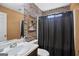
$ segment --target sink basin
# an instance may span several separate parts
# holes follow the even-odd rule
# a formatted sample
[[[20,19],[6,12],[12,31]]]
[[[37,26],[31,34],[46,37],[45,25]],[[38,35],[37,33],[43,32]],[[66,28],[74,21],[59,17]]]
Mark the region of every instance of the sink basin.
[[[19,46],[15,48],[9,50],[8,53],[9,56],[13,56],[20,55],[28,51],[29,49],[28,47],[28,50],[26,46],[21,46],[23,45]]]
[[[33,44],[29,43],[25,42],[27,43],[18,43],[16,47],[10,48],[10,46],[7,47],[7,49],[6,47],[2,53],[7,53],[9,57],[10,56],[20,56],[29,55],[32,51],[38,47],[38,45]]]
[[[3,52],[1,53],[8,53],[8,56],[12,56],[21,55],[27,52],[27,51],[32,47],[27,45],[29,44],[26,45],[23,43],[19,44],[15,47],[13,48],[8,47],[6,48],[5,48]]]

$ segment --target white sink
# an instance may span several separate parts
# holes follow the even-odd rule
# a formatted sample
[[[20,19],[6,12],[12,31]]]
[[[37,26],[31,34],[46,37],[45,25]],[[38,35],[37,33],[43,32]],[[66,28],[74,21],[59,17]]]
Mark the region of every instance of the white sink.
[[[29,49],[28,47],[28,49],[24,46],[21,45],[21,46],[16,47],[12,49],[10,48],[9,52],[8,50],[8,55],[11,56],[15,56],[20,55],[26,52],[25,51],[27,52]]]
[[[8,53],[8,56],[18,56],[29,55],[32,51],[38,47],[38,45],[32,44],[30,44],[26,42],[27,43],[18,43],[16,47],[15,48],[11,48],[9,47],[5,48],[3,52],[1,53]]]

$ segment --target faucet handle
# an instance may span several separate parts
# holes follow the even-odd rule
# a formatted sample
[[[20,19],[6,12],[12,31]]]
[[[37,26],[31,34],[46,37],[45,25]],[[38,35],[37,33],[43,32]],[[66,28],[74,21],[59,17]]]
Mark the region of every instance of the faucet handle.
[[[11,43],[10,48],[13,48],[17,46],[17,43],[15,42],[13,43]]]

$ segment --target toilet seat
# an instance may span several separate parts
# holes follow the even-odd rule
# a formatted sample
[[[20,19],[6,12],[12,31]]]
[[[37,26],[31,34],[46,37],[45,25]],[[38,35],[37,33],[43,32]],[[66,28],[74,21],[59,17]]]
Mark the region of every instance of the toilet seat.
[[[49,52],[48,51],[44,49],[38,48],[38,56],[49,56]]]

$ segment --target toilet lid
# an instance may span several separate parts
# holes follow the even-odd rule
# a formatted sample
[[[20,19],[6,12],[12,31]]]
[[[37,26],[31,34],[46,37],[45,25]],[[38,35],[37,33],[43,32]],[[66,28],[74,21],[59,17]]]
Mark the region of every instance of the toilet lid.
[[[38,48],[38,55],[41,56],[49,56],[49,52],[47,50]]]

